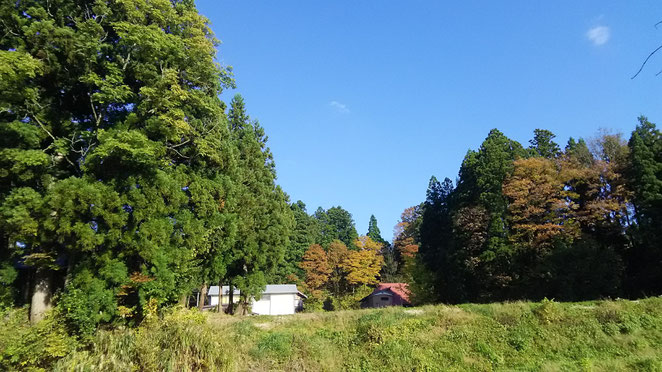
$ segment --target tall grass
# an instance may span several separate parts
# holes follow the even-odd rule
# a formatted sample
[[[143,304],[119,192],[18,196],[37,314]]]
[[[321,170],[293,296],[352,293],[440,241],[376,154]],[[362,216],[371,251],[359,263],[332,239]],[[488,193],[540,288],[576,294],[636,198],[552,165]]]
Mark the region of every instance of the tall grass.
[[[275,317],[232,317],[220,314],[202,314],[193,310],[174,310],[146,322],[137,328],[98,331],[91,344],[60,348],[60,353],[40,361],[18,365],[19,358],[28,356],[24,348],[13,361],[6,360],[7,352],[3,350],[0,368],[20,370],[26,367],[52,369],[58,371],[191,371],[195,370],[258,371],[436,371],[440,370],[511,371],[662,371],[662,297],[636,301],[604,301],[577,303],[558,303],[546,300],[538,303],[517,302],[494,304],[450,306],[441,305],[407,309],[396,308],[315,313]],[[21,312],[5,316],[2,325],[18,328],[42,335],[47,328],[59,335],[56,325],[29,327],[19,321]],[[12,344],[27,345],[1,331],[0,347]],[[41,342],[36,355],[47,356],[47,342]]]

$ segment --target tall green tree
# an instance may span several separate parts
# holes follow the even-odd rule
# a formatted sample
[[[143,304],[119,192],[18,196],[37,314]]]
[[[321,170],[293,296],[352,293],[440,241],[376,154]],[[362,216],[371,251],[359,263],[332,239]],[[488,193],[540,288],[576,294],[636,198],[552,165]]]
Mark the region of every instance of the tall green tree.
[[[126,317],[140,316],[143,307],[151,298],[162,305],[179,300],[203,275],[219,276],[225,268],[202,258],[217,257],[232,244],[235,219],[225,206],[232,189],[233,159],[231,141],[219,95],[223,88],[234,86],[230,71],[215,63],[217,41],[191,1],[165,1],[80,2],[63,0],[54,2],[3,2],[0,6],[0,19],[6,32],[0,34],[0,131],[0,199],[2,255],[22,261],[28,268],[19,274],[32,283],[32,314],[35,321],[50,304],[59,277],[67,284],[60,297],[70,321],[83,330],[117,315],[121,306]]]
[[[302,258],[308,247],[318,241],[320,234],[318,222],[315,218],[307,213],[305,204],[300,200],[290,205],[294,219],[294,225],[289,240],[289,244],[284,253],[284,258],[272,278],[272,282],[295,282],[304,279],[305,274],[300,265]]]
[[[266,144],[267,138],[262,127],[255,121],[251,121],[246,111],[243,99],[240,95],[236,95],[231,102],[228,116],[231,135],[238,150],[237,159],[237,185],[234,190],[230,210],[237,215],[238,226],[236,240],[230,254],[227,276],[230,286],[240,288],[243,303],[247,303],[251,297],[259,295],[267,283],[267,279],[274,274],[284,258],[285,250],[289,243],[289,235],[294,222],[293,213],[288,204],[288,197],[275,182],[276,176],[273,156]]]
[[[374,241],[379,243],[383,243],[386,241],[382,238],[380,230],[377,224],[377,220],[375,216],[371,215],[369,222],[367,236],[373,240]]]
[[[474,283],[469,291],[482,300],[504,298],[513,279],[508,266],[514,250],[508,239],[507,199],[502,192],[503,181],[512,173],[514,160],[525,157],[526,152],[519,143],[508,138],[496,129],[492,129],[478,151],[469,151],[461,166],[457,188],[457,209],[467,208],[465,212],[486,212],[487,222],[482,232],[481,245],[477,250],[470,254],[470,259],[466,262],[472,262],[473,273],[470,278]],[[475,236],[480,231],[473,231],[465,237]],[[472,245],[465,241],[458,244],[468,247]],[[480,219],[472,222],[471,226],[477,227]],[[465,218],[456,213],[455,218]]]
[[[551,131],[542,129],[534,129],[534,138],[529,141],[530,145],[529,149],[535,156],[539,156],[544,158],[553,159],[559,157],[561,154],[561,150],[558,144],[552,140],[556,137]]]
[[[316,242],[326,247],[334,240],[340,240],[348,247],[354,249],[355,247],[354,243],[358,237],[354,221],[350,212],[338,206],[325,210],[320,207],[315,211],[314,216],[318,221],[320,225],[320,240]]]
[[[462,283],[458,276],[458,271],[461,267],[453,263],[456,256],[452,220],[452,200],[454,188],[453,183],[449,178],[445,178],[443,182],[439,182],[436,177],[432,176],[426,194],[426,200],[423,207],[422,221],[420,225],[420,246],[418,250],[418,256],[420,260],[428,269],[430,273],[432,291],[436,292],[434,297],[445,302],[456,302],[462,291]]]
[[[628,175],[628,183],[633,193],[632,200],[636,224],[632,226],[633,245],[627,256],[629,284],[628,288],[632,295],[650,295],[662,293],[662,276],[659,271],[662,264],[662,249],[659,244],[662,239],[662,133],[647,118],[642,116],[628,143],[630,167]]]

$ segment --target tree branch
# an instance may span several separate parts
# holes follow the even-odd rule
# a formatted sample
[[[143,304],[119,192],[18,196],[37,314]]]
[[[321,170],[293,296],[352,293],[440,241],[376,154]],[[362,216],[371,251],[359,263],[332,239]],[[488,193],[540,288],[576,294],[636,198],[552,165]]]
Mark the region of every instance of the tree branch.
[[[32,116],[42,129],[43,130],[51,137],[53,141],[56,141],[56,139],[53,135],[38,118],[37,115],[32,112]]]
[[[635,75],[630,78],[633,79],[637,77],[647,63],[650,58],[657,52],[661,49],[662,49],[662,45],[661,45],[648,55],[648,56],[644,61],[639,69]]]

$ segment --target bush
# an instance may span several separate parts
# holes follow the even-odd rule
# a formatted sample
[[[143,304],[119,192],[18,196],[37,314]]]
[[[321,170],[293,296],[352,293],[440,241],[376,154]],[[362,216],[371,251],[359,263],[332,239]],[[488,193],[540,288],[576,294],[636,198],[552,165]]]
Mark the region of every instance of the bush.
[[[12,284],[15,281],[18,274],[17,270],[11,265],[7,263],[2,263],[4,264],[0,264],[0,308],[13,305],[14,300],[15,288]]]
[[[1,314],[2,318],[0,322],[0,370],[20,370],[43,371],[48,370],[53,363],[71,353],[81,345],[76,338],[69,335],[64,325],[63,318],[57,310],[50,311],[44,319],[34,326],[30,325],[28,318],[28,308],[7,310]]]
[[[111,290],[107,288],[104,281],[95,277],[87,271],[82,271],[75,276],[71,283],[58,299],[58,306],[65,317],[67,323],[75,333],[85,338],[91,337],[96,329],[97,325],[101,322],[108,322],[112,320],[117,311],[117,306],[115,293]]]
[[[561,310],[558,303],[555,302],[546,298],[544,298],[540,303],[534,307],[533,312],[538,319],[542,324],[548,324],[556,322],[560,319],[561,315]]]
[[[207,323],[205,315],[196,310],[186,310],[177,308],[166,312],[161,319],[154,317],[148,319],[136,329],[120,329],[113,331],[98,331],[95,337],[92,349],[78,351],[59,361],[54,370],[67,371],[76,370],[113,371],[117,370],[172,371],[219,371],[232,369],[232,353],[227,352],[229,348],[223,337],[213,332],[213,328]]]

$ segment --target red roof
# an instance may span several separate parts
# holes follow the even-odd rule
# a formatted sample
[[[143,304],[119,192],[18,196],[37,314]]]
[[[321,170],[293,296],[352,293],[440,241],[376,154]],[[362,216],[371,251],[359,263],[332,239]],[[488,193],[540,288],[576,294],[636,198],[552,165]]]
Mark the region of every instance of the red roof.
[[[410,293],[407,283],[380,283],[376,289],[371,294],[375,294],[381,291],[388,290],[394,294],[392,305],[400,305],[411,304],[409,299]]]

